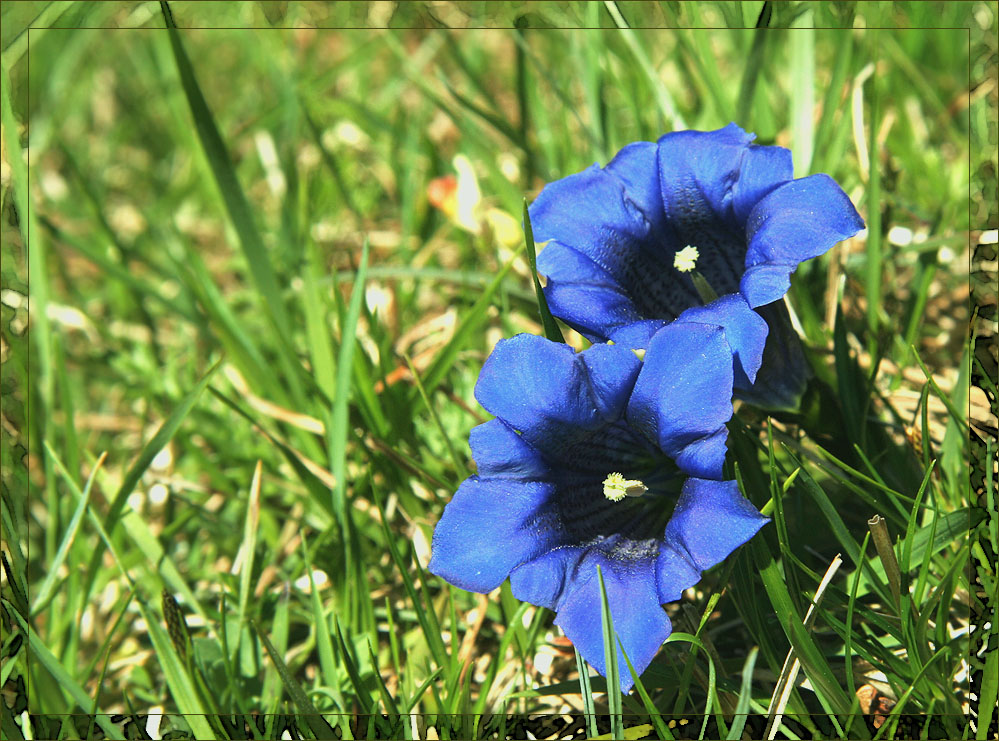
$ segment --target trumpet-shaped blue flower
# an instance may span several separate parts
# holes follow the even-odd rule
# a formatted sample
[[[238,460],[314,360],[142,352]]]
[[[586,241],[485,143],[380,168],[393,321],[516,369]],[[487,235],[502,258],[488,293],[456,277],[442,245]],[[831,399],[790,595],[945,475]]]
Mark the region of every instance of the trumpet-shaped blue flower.
[[[738,293],[754,308],[761,307],[775,337],[768,344],[760,381],[753,390],[737,376],[736,389],[755,401],[777,408],[794,407],[806,381],[804,362],[784,306],[776,303],[788,291],[790,275],[801,262],[816,256],[863,228],[863,222],[847,196],[829,176],[821,174],[793,180],[791,153],[783,147],[751,145],[754,136],[733,124],[711,132],[683,131],[666,134],[656,142],[637,142],[624,147],[604,169],[596,165],[547,185],[529,209],[536,241],[548,243],[538,257],[538,270],[548,278],[545,294],[552,313],[593,341],[611,340],[636,348],[645,348],[657,330],[687,309],[703,304],[690,272],[682,272],[684,260],[675,266],[677,253],[696,247],[696,269],[718,295]]]
[[[754,375],[762,348],[762,322],[745,303],[732,302],[720,308],[687,313],[658,332],[649,343],[642,362],[635,352],[619,344],[597,344],[582,352],[537,336],[521,335],[500,342],[484,365],[476,387],[476,397],[496,418],[472,430],[470,443],[479,473],[464,481],[446,508],[433,536],[430,570],[458,587],[484,593],[497,587],[509,576],[515,597],[557,611],[556,621],[590,665],[605,673],[597,566],[601,567],[615,629],[636,671],[644,671],[672,629],[661,604],[676,600],[709,569],[754,535],[767,520],[739,493],[736,482],[721,480],[735,365]],[[730,336],[742,333],[743,360],[734,365]],[[632,687],[630,673],[623,671],[621,690]]]

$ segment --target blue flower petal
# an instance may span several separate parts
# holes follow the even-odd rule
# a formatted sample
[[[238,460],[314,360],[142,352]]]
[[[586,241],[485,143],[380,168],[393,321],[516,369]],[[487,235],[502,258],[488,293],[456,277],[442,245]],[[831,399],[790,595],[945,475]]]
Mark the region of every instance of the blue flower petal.
[[[635,354],[626,348],[603,344],[596,344],[581,353],[576,357],[585,366],[594,401],[604,419],[609,422],[616,420],[622,416],[636,380],[642,367],[642,363]]]
[[[546,241],[537,258],[539,271],[551,281],[559,281],[563,280],[619,290],[618,286],[611,274],[585,254],[573,247],[554,240]]]
[[[690,478],[685,482],[680,498],[666,527],[665,540],[678,550],[683,550],[697,569],[705,571],[723,560],[737,548],[752,538],[769,519],[759,513],[753,505],[743,497],[736,481],[719,481]],[[660,573],[660,582],[664,587],[669,581],[666,574]]]
[[[615,346],[595,346],[577,355],[571,347],[538,336],[522,334],[498,343],[482,369],[475,390],[476,397],[483,406],[523,435],[524,440],[541,452],[563,450],[605,425],[607,416],[622,406],[642,365],[627,348]]]
[[[699,582],[701,577],[701,571],[694,563],[682,544],[674,544],[667,541],[661,546],[656,563],[656,585],[658,597],[663,604],[680,600],[684,591]]]
[[[658,156],[663,201],[671,218],[682,234],[708,216],[723,220],[729,228],[741,228],[755,204],[767,194],[793,177],[793,165],[790,151],[782,147],[751,145],[755,135],[746,132],[733,122],[725,127],[714,131],[684,131],[669,133],[660,138]]]
[[[606,272],[618,285],[627,285],[628,272],[636,270],[650,231],[650,223],[637,204],[628,197],[623,183],[595,164],[586,170],[546,185],[529,209],[535,240],[541,242],[552,241],[574,249],[587,257]],[[559,272],[551,272],[554,255],[548,246],[539,255],[539,271],[550,278],[558,278]]]
[[[748,387],[736,383],[736,397],[760,407],[772,410],[795,411],[799,409],[801,399],[806,390],[811,371],[806,361],[799,336],[791,324],[788,309],[782,300],[758,307],[755,311],[766,321],[769,329],[761,369],[752,386]]]
[[[719,298],[705,306],[688,308],[676,321],[681,322],[692,322],[722,326],[725,331],[725,337],[732,350],[735,361],[735,371],[734,384],[736,389],[749,389],[752,385],[762,362],[768,331],[767,322],[751,308],[740,294],[729,294]]]
[[[777,146],[765,146],[753,145],[745,148],[739,169],[738,178],[732,189],[732,205],[734,215],[739,224],[744,225],[756,204],[771,191],[793,178],[793,168],[792,153],[788,149]]]
[[[635,385],[627,411],[628,421],[675,459],[679,467],[688,474],[708,478],[721,478],[725,452],[725,425],[732,415],[733,363],[732,351],[721,327],[695,323],[675,322],[666,326],[654,336],[645,354],[643,366]]]
[[[595,567],[600,566],[615,631],[620,642],[617,647],[621,691],[628,692],[634,684],[621,650],[622,645],[637,673],[641,675],[671,632],[671,624],[660,604],[656,587],[654,555],[639,561],[618,559],[612,550],[608,553],[602,548],[592,548],[585,552],[577,567],[577,578],[565,591],[559,603],[555,623],[559,625],[583,657],[605,677],[606,667],[601,612],[601,592]]]
[[[685,444],[673,455],[677,466],[683,471],[692,475],[716,478],[720,479],[722,475],[722,468],[727,449],[726,445],[727,429],[723,426],[715,431]],[[731,416],[731,405],[729,405],[729,416]]]
[[[674,250],[690,244],[699,248],[698,268],[719,295],[736,292],[744,267],[746,244],[744,233],[745,220],[756,201],[791,177],[789,153],[781,148],[750,146],[753,137],[734,124],[711,132],[683,131],[667,134],[660,138],[658,155],[664,212],[674,240]]]
[[[842,189],[828,175],[818,174],[783,184],[757,203],[749,215],[746,230],[748,248],[745,259],[746,271],[741,280],[740,289],[752,307],[768,304],[782,297],[790,285],[790,275],[799,263],[824,253],[838,242],[855,234],[863,228],[864,222]]]
[[[631,143],[619,151],[605,169],[624,184],[627,195],[639,208],[650,224],[652,237],[664,238],[666,226],[662,200],[662,192],[658,162],[658,146],[655,142],[642,142]]]
[[[434,531],[429,570],[452,584],[466,590],[484,593],[496,588],[519,565],[558,545],[560,534],[556,528],[537,526],[551,502],[554,486],[548,483],[485,479],[474,476],[463,482],[445,510]]]
[[[642,673],[671,632],[671,625],[661,606],[656,587],[655,564],[655,546],[646,547],[638,558],[634,557],[635,542],[616,538],[600,546],[564,548],[552,551],[516,569],[511,575],[511,589],[516,598],[557,611],[556,624],[560,626],[584,658],[602,674],[606,673],[601,616],[601,601],[596,565],[601,568],[615,630],[636,672]],[[622,691],[626,692],[634,685],[619,646],[618,659]]]
[[[484,364],[475,388],[475,395],[482,406],[521,433],[529,443],[543,442],[547,437],[577,430],[591,430],[603,423],[592,402],[590,390],[571,347],[533,335],[521,334],[512,338],[499,341]]]
[[[492,479],[511,478],[519,480],[538,479],[544,478],[548,472],[548,468],[538,451],[526,443],[521,436],[499,419],[493,419],[472,429],[470,435],[469,442],[476,465],[479,476]]]
[[[678,246],[666,221],[661,199],[655,144],[644,142],[627,146],[604,170],[596,166],[546,185],[529,210],[536,241],[548,243],[538,257],[538,271],[547,277],[546,297],[553,313],[594,341],[606,341],[615,328],[645,318],[672,319],[698,299],[689,277],[675,270],[671,261]],[[567,283],[587,288],[582,291],[563,290]]]
[[[511,591],[517,599],[556,611],[563,591],[573,578],[586,547],[577,545],[553,550],[517,567],[510,575]]]
[[[641,319],[632,300],[614,282],[592,282],[585,277],[586,273],[583,269],[578,270],[576,278],[570,278],[563,282],[554,277],[555,272],[564,272],[568,266],[585,260],[598,270],[603,271],[573,249],[550,241],[541,255],[557,255],[546,263],[554,271],[546,273],[539,265],[539,270],[548,276],[548,283],[545,287],[545,297],[553,314],[592,342],[603,342],[614,327],[630,324]]]
[[[670,219],[678,227],[682,238],[687,238],[684,233],[708,220],[725,220],[730,229],[736,226],[732,205],[732,189],[739,177],[739,170],[744,154],[754,137],[733,123],[721,129],[707,132],[688,130],[665,134],[658,141],[658,157],[663,201]]]
[[[644,319],[616,327],[609,332],[609,339],[615,343],[633,349],[646,349],[656,333],[668,323],[665,319]]]

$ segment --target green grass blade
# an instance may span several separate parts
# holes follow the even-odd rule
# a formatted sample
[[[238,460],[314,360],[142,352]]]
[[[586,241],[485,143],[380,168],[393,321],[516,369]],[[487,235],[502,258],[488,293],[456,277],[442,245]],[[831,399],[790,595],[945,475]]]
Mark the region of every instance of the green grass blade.
[[[846,630],[844,640],[844,670],[846,678],[847,690],[851,697],[855,696],[855,683],[853,674],[852,651],[852,644],[854,636],[853,623],[853,617],[857,601],[857,597],[863,569],[866,564],[867,547],[870,537],[870,531],[865,535],[860,552],[860,560],[855,562],[855,568],[853,584],[850,591],[846,615]],[[887,599],[887,595],[883,595],[881,599]]]
[[[349,404],[354,351],[356,343],[356,329],[364,296],[365,272],[367,267],[369,251],[367,239],[365,240],[348,310],[341,331],[341,340],[337,365],[336,393],[330,415],[329,434],[328,440],[331,471],[334,478],[335,486],[332,496],[333,510],[343,530],[345,526],[346,488],[346,449],[348,433],[349,411]]]
[[[687,127],[670,94],[652,64],[647,54],[634,31],[628,25],[616,3],[612,0],[605,0],[605,6],[636,60],[653,92],[657,104],[669,128],[679,130]]]
[[[20,627],[22,633],[28,637],[28,642],[33,655],[58,683],[61,688],[69,695],[82,711],[89,713],[93,706],[93,701],[86,692],[66,670],[58,658],[54,656],[45,642],[25,621],[16,609],[10,609],[7,613],[14,616]],[[111,722],[110,715],[96,715],[96,722],[111,739],[125,739],[116,723]],[[213,738],[210,733],[206,738]],[[4,600],[7,605],[12,604]]]
[[[985,661],[983,676],[978,707],[978,714],[975,741],[983,741],[988,738],[990,728],[992,724],[992,717],[996,710],[996,704],[999,697],[999,651],[991,650],[988,654]],[[993,610],[992,616],[993,626],[997,625],[994,621],[999,617],[999,610]]]
[[[584,715],[588,736],[592,738],[597,735],[597,729],[595,709],[595,704],[592,692],[588,668],[585,661],[574,646],[574,652],[577,668],[581,696],[582,698]]]
[[[137,601],[148,626],[150,637],[165,679],[179,711],[185,718],[196,738],[219,738],[219,729],[210,724],[205,716],[206,711],[202,703],[187,664],[179,655],[169,636],[160,623],[159,619],[144,603],[140,597]]]
[[[36,390],[40,396],[44,408],[52,402],[52,349],[51,327],[47,310],[49,302],[49,282],[46,258],[46,244],[37,224],[35,209],[28,190],[28,165],[24,157],[18,135],[19,127],[14,115],[10,96],[12,89],[6,57],[0,63],[0,114],[7,157],[10,164],[14,201],[19,217],[24,243],[28,245],[27,254],[30,279],[31,318],[32,326],[30,340],[36,350],[38,362],[32,366]],[[32,415],[39,423],[43,422],[46,415],[44,410],[41,415]]]
[[[525,240],[529,264],[537,298],[538,306],[545,337],[552,341],[563,343],[564,338],[554,316],[551,312],[544,294],[537,271],[536,250],[533,231],[531,223],[526,199],[523,201],[523,216]]]
[[[618,739],[623,737],[623,719],[621,713],[621,694],[617,655],[617,638],[613,625],[613,620],[607,598],[602,571],[598,564],[597,571],[601,595],[601,621],[603,634],[606,674],[608,711],[610,715],[611,731],[611,738]]]
[[[815,481],[807,470],[785,444],[783,450],[799,469],[798,481],[807,494],[812,498],[836,536],[838,541],[854,565],[858,564],[861,556],[861,551],[855,540],[850,534],[836,508],[824,491]]]
[[[736,108],[736,122],[745,127],[752,127],[752,123],[750,115],[759,77],[764,68],[768,41],[771,32],[766,30],[772,15],[772,3],[768,0],[764,5],[757,23],[757,29],[752,34],[752,42],[749,54],[746,60],[744,73],[740,86]]]
[[[353,656],[350,648],[344,639],[340,627],[339,619],[333,617],[334,633],[344,668],[354,690],[354,694],[363,714],[370,715],[374,709],[373,703],[358,671],[357,662]]]
[[[426,691],[440,676],[444,671],[444,667],[442,666],[431,672],[420,686],[416,690],[413,694],[408,704],[405,709],[405,714],[410,714],[422,698]]]
[[[958,366],[958,375],[948,400],[950,401],[949,409],[964,410],[964,414],[952,414],[948,420],[940,450],[940,463],[941,469],[952,483],[952,489],[959,490],[967,481],[967,468],[969,429],[967,414],[969,403],[970,342],[966,342]]]
[[[63,564],[76,537],[79,527],[88,505],[93,484],[97,473],[107,454],[102,455],[92,471],[83,490],[55,557],[49,566],[47,574],[34,598],[31,610],[31,615],[36,615],[47,603],[52,596],[58,577],[58,573]]]
[[[662,713],[655,705],[643,684],[640,677],[634,668],[622,644],[621,651],[633,680],[635,688],[640,698],[645,709],[652,721],[657,734],[662,741],[673,741],[674,737],[669,728],[663,720]]]
[[[500,661],[493,661],[487,671],[487,676],[480,689],[480,694],[473,708],[473,714],[477,716],[482,714],[485,710],[488,698],[488,693],[491,688],[499,669]],[[496,654],[502,661],[505,657],[510,645],[513,641],[517,631],[512,629],[505,631]],[[514,611],[508,624],[512,626],[521,626],[523,617],[531,606],[527,603],[521,603]],[[585,672],[585,663],[581,663],[577,651],[577,668],[584,667],[584,673],[580,676],[586,678],[581,680],[581,684],[585,681],[588,688],[588,676]],[[586,698],[589,694],[584,694],[584,703]],[[594,736],[596,731],[594,725]]]
[[[382,502],[377,490],[373,490],[377,506],[381,515],[381,524],[391,557],[396,566],[403,581],[403,585],[417,615],[418,620],[438,666],[442,668],[450,665],[448,654],[443,642],[439,629],[435,631],[432,626],[437,622],[436,614],[428,615],[433,612],[432,604],[429,609],[425,607],[423,599],[418,595],[413,581],[400,554],[396,545],[396,540],[389,528]]]
[[[849,713],[850,702],[835,678],[824,657],[804,625],[788,591],[784,576],[762,540],[754,539],[750,544],[766,591],[776,614],[781,616],[781,624],[806,674],[816,689],[817,693],[821,692],[836,713],[845,716]]]
[[[759,650],[755,645],[750,651],[744,663],[739,694],[732,724],[727,737],[728,741],[737,741],[742,738],[742,733],[748,716],[750,703],[752,695],[752,676]]]
[[[307,258],[303,267],[303,289],[301,295],[306,331],[307,340],[315,381],[330,401],[336,397],[334,354],[331,343],[326,303],[321,299],[320,282],[323,271],[321,259],[313,241],[309,239],[306,246]]]
[[[370,642],[368,642],[369,659],[372,667],[374,668],[374,673],[380,697],[384,706],[384,712],[392,716],[399,716],[399,710],[378,669],[379,663],[376,655],[372,647]]]
[[[221,365],[223,359],[219,359],[211,367],[194,388],[186,394],[167,419],[143,448],[138,458],[128,470],[121,484],[110,503],[107,514],[104,519],[104,526],[111,534],[120,517],[121,513],[127,499],[157,454],[168,444],[197,403],[213,375]]]
[[[914,539],[917,529],[921,502],[935,465],[931,464],[924,474],[923,480],[916,495],[916,501],[913,506],[902,542],[902,549],[899,558],[899,566],[904,582],[907,582],[910,569]],[[907,592],[907,584],[903,583],[903,592]],[[931,529],[930,536],[935,535]]]
[[[459,456],[452,442],[451,438],[444,426],[436,407],[431,402],[419,374],[410,357],[406,355],[405,360],[415,384],[436,428],[444,440],[456,474],[463,479],[469,473],[466,466]]]
[[[833,164],[827,157],[834,124],[841,107],[840,105],[841,97],[844,93],[844,84],[850,67],[853,45],[853,34],[846,31],[839,31],[834,34],[836,40],[835,63],[831,79],[822,101],[822,114],[814,137],[815,145],[812,170],[819,172],[825,171]],[[841,115],[839,119],[841,126],[846,125]]]
[[[292,675],[284,661],[266,634],[261,631],[252,619],[250,623],[263,645],[281,678],[286,690],[291,697],[299,713],[299,717],[304,721],[308,729],[316,739],[330,739],[339,737],[334,730],[314,706]]]
[[[122,512],[128,497],[152,462],[155,457],[175,435],[184,420],[194,407],[211,378],[222,362],[221,359],[214,364],[200,381],[183,399],[144,447],[136,461],[127,471],[121,484],[110,504],[101,526],[111,537],[116,526],[122,519]],[[96,550],[88,565],[84,593],[89,593],[96,578],[103,552]],[[178,578],[172,585],[196,606],[197,602],[184,581]],[[158,541],[154,538],[148,541],[141,536],[137,543],[141,547],[154,547],[160,550]],[[144,524],[137,517],[131,520],[137,527]],[[71,477],[67,472],[66,479],[71,482]],[[198,610],[203,616],[204,610]]]
[[[951,653],[952,649],[950,645],[944,645],[936,651],[927,663],[918,672],[893,708],[887,720],[873,737],[875,741],[883,737],[894,738],[896,729],[902,712],[908,701],[922,678],[927,674],[930,667],[936,660]]]
[[[686,642],[703,651],[708,662],[708,676],[705,707],[703,715],[703,720],[698,739],[704,739],[707,723],[717,699],[717,674],[714,660],[706,646],[697,636],[683,632],[674,631],[667,639],[666,643],[675,642]],[[715,717],[721,728],[725,721],[719,716]],[[693,657],[693,650],[690,655]]]
[[[240,547],[241,558],[239,580],[239,593],[237,611],[239,631],[243,630],[251,586],[251,582],[256,548],[260,514],[260,496],[262,469],[262,461],[258,460],[250,485],[244,523],[243,537]]]
[[[424,374],[423,378],[425,389],[428,394],[433,392],[453,367],[458,353],[487,320],[487,310],[491,303],[496,292],[520,255],[522,250],[518,250],[503,266],[499,272],[464,316],[458,328],[448,343],[437,355]]]
[[[166,583],[183,596],[186,602],[202,617],[206,618],[207,614],[171,559],[166,554],[159,541],[153,534],[146,523],[134,512],[128,511],[123,514],[120,520],[127,534],[137,547],[146,557],[145,571],[148,579],[143,582],[156,582],[148,585],[153,593],[162,587],[161,581]],[[84,501],[84,495],[54,450],[46,443],[45,448],[52,460],[55,468],[77,500]],[[111,535],[101,524],[95,513],[88,506],[93,522],[99,526],[102,535],[109,544]],[[95,466],[95,473],[100,469]],[[127,574],[122,566],[123,573]]]
[[[814,145],[814,122],[815,51],[814,46],[815,30],[812,26],[812,14],[810,10],[801,15],[790,32],[791,60],[791,107],[792,151],[795,177],[803,177],[809,173]]]
[[[874,74],[870,81],[870,98],[868,136],[869,177],[867,191],[867,230],[866,261],[864,269],[865,296],[867,304],[867,322],[872,344],[877,335],[882,307],[881,294],[883,272],[882,237],[882,210],[880,153],[878,149],[877,134],[880,124],[881,103],[879,89],[879,74]],[[877,61],[879,46],[879,29],[874,28],[866,35],[872,51],[871,58]]]
[[[310,586],[309,602],[312,616],[312,624],[315,630],[317,650],[323,681],[330,690],[339,712],[344,713],[348,711],[340,689],[339,665],[337,661],[331,636],[329,617],[324,609],[319,597],[319,592],[313,580],[313,567],[304,537],[301,548]],[[351,732],[345,716],[340,716],[340,729],[350,738]]]
[[[276,338],[284,356],[294,357],[290,347],[291,326],[282,297],[282,293],[267,250],[253,220],[252,210],[237,177],[221,134],[195,75],[193,66],[184,48],[170,9],[166,2],[161,2],[161,8],[168,31],[172,50],[186,99],[188,103],[199,139],[231,221],[236,231],[265,313],[272,323],[276,333]]]

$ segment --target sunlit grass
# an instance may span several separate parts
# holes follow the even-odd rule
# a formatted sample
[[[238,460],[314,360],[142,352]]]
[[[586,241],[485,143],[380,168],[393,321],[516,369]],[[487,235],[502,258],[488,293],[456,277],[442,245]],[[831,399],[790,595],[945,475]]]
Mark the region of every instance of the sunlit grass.
[[[968,349],[969,260],[976,259],[970,297],[984,304],[995,281],[996,182],[994,112],[995,7],[985,4],[744,3],[490,4],[172,4],[178,32],[169,35],[159,4],[3,4],[2,531],[4,738],[125,735],[114,715],[165,713],[156,734],[178,729],[202,737],[321,737],[418,736],[444,714],[440,737],[469,738],[499,729],[503,713],[585,713],[588,735],[647,723],[650,737],[688,736],[682,715],[705,737],[762,734],[795,658],[802,669],[788,686],[778,737],[923,737],[966,738],[973,690],[987,712],[997,682],[972,689],[971,675],[987,661],[971,626],[996,619],[995,310],[978,312]],[[432,529],[457,484],[473,471],[467,432],[487,417],[471,394],[479,368],[496,340],[521,332],[546,333],[522,233],[508,229],[545,182],[601,161],[624,145],[678,127],[716,129],[734,119],[762,142],[789,146],[801,171],[831,173],[858,206],[869,229],[797,271],[789,298],[817,380],[805,414],[771,419],[744,405],[730,424],[731,475],[774,522],[668,609],[676,631],[629,696],[608,695],[603,677],[583,675],[548,611],[519,603],[506,585],[487,596],[464,593],[426,572]],[[456,174],[455,155],[470,161],[480,195],[439,208],[427,196],[434,179]],[[900,573],[898,596],[868,530],[872,516],[883,516]],[[842,558],[806,628],[808,608],[837,553]],[[188,642],[165,614],[171,599],[186,618]]]

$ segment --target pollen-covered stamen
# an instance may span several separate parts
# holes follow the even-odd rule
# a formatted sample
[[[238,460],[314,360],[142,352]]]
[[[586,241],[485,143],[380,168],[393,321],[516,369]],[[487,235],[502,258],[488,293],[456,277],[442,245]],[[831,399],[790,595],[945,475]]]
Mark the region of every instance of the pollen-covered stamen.
[[[718,295],[700,272],[695,269],[699,254],[698,247],[688,245],[674,255],[674,268],[683,273],[691,272],[691,279],[703,303],[707,304],[717,299]]]
[[[699,257],[699,251],[697,247],[688,244],[686,247],[676,253],[674,257],[674,268],[681,272],[689,272],[695,269],[697,261]]]
[[[608,500],[616,502],[624,498],[625,496],[636,497],[642,496],[648,489],[641,480],[633,479],[625,479],[621,473],[614,472],[607,475],[603,482],[603,491],[604,495]]]

